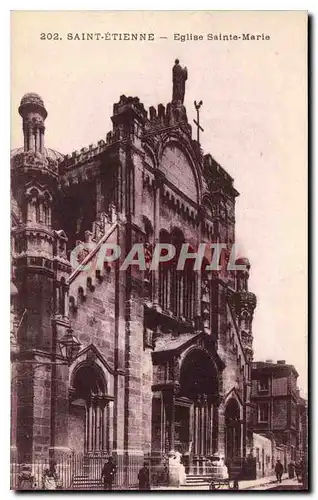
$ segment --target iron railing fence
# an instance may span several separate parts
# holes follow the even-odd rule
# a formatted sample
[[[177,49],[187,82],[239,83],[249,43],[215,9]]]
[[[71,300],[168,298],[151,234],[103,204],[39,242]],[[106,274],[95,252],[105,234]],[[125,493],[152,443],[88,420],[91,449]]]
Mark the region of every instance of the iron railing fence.
[[[56,468],[60,489],[65,490],[102,490],[104,487],[101,476],[103,466],[109,457],[109,453],[84,454],[72,452],[68,454],[55,454],[53,458],[56,464]],[[131,455],[113,455],[116,466],[116,472],[113,484],[112,486],[114,490],[138,489],[138,474],[145,461],[150,469],[150,483],[153,485],[161,485],[168,484],[168,465],[162,458],[149,456]],[[34,481],[34,489],[43,490],[43,473],[49,466],[49,458],[42,459],[30,464]],[[15,456],[12,454],[11,459],[10,477],[11,489],[16,490],[20,490],[20,476],[24,464],[18,462]]]

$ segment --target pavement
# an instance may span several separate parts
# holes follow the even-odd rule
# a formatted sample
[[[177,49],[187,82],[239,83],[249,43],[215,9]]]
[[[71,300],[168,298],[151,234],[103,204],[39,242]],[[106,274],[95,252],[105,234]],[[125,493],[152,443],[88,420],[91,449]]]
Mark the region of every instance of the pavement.
[[[261,490],[278,489],[280,490],[299,489],[302,485],[299,484],[296,478],[292,479],[288,478],[287,474],[283,474],[282,483],[277,482],[276,476],[271,476],[263,478],[259,478],[255,480],[251,481],[242,481],[239,483],[240,489],[245,490],[256,490],[260,491]]]
[[[239,481],[239,490],[256,490],[260,491],[269,490],[297,490],[302,489],[302,485],[298,483],[297,478],[291,479],[288,478],[287,474],[283,474],[282,483],[277,483],[276,476],[271,476],[260,478],[253,480],[249,480]],[[179,487],[165,486],[157,487],[153,487],[152,490],[170,490],[176,490],[180,491],[189,490],[195,491],[200,490],[209,490],[209,487],[206,485],[186,485]]]

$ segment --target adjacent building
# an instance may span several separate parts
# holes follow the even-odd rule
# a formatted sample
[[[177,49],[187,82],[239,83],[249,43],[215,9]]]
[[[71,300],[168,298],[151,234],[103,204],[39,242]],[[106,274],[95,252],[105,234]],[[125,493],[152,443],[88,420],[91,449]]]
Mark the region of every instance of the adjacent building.
[[[304,409],[305,405],[301,403],[297,386],[297,382],[298,374],[294,366],[285,362],[285,360],[280,360],[275,363],[271,359],[264,362],[252,362],[252,389],[251,398],[253,405],[253,429],[255,433],[260,434],[272,440],[274,446],[272,460],[273,466],[279,454],[275,455],[275,447],[281,447],[285,450],[284,455],[284,461],[285,469],[290,461],[297,461],[300,457],[300,448],[299,443],[300,439],[304,440],[305,424],[306,418]],[[302,438],[300,438],[300,425],[302,429]]]

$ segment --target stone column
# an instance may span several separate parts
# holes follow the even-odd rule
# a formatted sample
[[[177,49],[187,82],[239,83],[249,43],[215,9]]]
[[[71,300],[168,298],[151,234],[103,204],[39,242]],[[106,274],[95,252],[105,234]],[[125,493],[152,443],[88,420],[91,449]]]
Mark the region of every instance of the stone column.
[[[99,404],[100,406],[100,415],[99,426],[100,430],[99,435],[99,450],[103,451],[105,448],[105,403],[102,401],[101,400]]]
[[[196,425],[195,429],[196,441],[196,455],[199,455],[200,451],[200,443],[199,438],[200,440],[200,434],[199,430],[200,426],[199,413],[199,404],[197,400],[195,409],[196,415]]]
[[[35,150],[36,152],[40,152],[40,129],[38,128],[36,128],[35,133]]]
[[[209,427],[208,410],[208,406],[207,399],[205,396],[204,405],[204,455],[206,456],[208,453],[208,437]]]
[[[11,461],[16,461],[17,458],[15,454],[17,448],[16,444],[17,440],[17,408],[18,402],[17,398],[18,386],[19,381],[18,380],[18,373],[16,367],[16,363],[12,363],[11,368],[11,444],[11,450],[12,456]]]
[[[32,133],[32,128],[29,126],[27,126],[27,132],[26,130],[27,140],[27,151],[30,151],[32,148],[32,143],[31,139]]]
[[[214,417],[213,406],[210,402],[209,409],[209,418],[210,416],[209,425],[209,431],[210,435],[209,448],[209,452],[211,456],[213,453],[213,429]]]
[[[100,422],[101,413],[100,410],[100,404],[99,400],[96,401],[95,410],[95,417],[96,421],[95,430],[95,451],[99,451],[100,449],[100,429],[101,431]]]
[[[85,444],[84,446],[85,452],[88,452],[90,448],[90,403],[89,399],[86,403],[86,407],[85,430]]]
[[[201,427],[201,455],[204,455],[204,450],[205,430],[204,426],[205,422],[205,408],[204,399],[202,399],[200,407]]]
[[[24,142],[24,151],[26,152],[28,149],[28,129],[25,124],[23,124],[23,128]]]
[[[160,195],[161,185],[160,178],[155,178],[154,183],[154,242],[155,246],[159,241],[160,223]],[[153,273],[153,302],[155,305],[159,305],[159,265],[158,267]]]
[[[171,391],[170,400],[170,406],[169,410],[170,415],[169,428],[169,446],[170,450],[174,449],[175,441],[175,398],[173,390]]]
[[[113,411],[114,405],[113,401],[110,401],[110,402],[106,404],[104,415],[104,420],[106,432],[105,437],[106,441],[105,442],[105,449],[110,450],[110,452],[113,448],[113,428],[112,424],[113,420]]]
[[[35,132],[33,128],[30,128],[30,150],[35,151]]]
[[[177,307],[177,311],[179,316],[183,316],[184,314],[184,306],[186,309],[187,297],[183,297],[186,289],[185,284],[185,273],[181,271],[179,271],[179,275],[177,279],[178,279],[179,283],[178,290],[179,294]]]
[[[196,402],[194,402],[193,407],[193,447],[193,454],[196,455],[197,453],[197,407]]]
[[[224,409],[222,405],[218,408],[218,435],[217,439],[218,447],[218,452],[221,456],[225,457],[225,422]]]
[[[91,402],[91,404],[89,408],[89,446],[88,451],[93,451],[93,431],[94,427],[93,408],[93,402]]]
[[[43,131],[44,130],[40,129],[39,142],[39,149],[40,153],[44,154],[43,153],[44,149],[43,145],[43,141],[44,137]]]
[[[86,401],[85,409],[85,413],[84,430],[84,453],[86,453],[88,448],[88,417],[89,413],[88,408],[88,404]]]
[[[96,400],[94,399],[92,407],[92,444],[91,449],[92,447],[92,451],[96,451],[96,422],[97,424],[96,417]]]

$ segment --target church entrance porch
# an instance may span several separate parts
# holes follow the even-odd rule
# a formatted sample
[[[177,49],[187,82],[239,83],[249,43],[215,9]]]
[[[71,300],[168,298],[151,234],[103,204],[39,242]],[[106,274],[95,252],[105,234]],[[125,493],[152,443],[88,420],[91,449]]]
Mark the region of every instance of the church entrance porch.
[[[180,377],[180,386],[179,395],[187,397],[191,404],[189,411],[189,445],[187,450],[180,450],[185,456],[185,460],[189,462],[187,468],[189,473],[205,473],[208,459],[216,452],[217,444],[217,430],[216,432],[217,423],[218,373],[215,364],[206,351],[195,349],[186,356],[181,366]]]
[[[218,442],[218,420],[219,378],[217,366],[209,352],[204,349],[196,348],[190,350],[180,363],[175,370],[170,370],[170,377],[172,373],[174,380],[156,387],[162,390],[154,392],[153,411],[153,451],[161,450],[162,455],[172,450],[179,451],[182,455],[182,460],[186,469],[186,473],[195,474],[207,474],[209,458],[217,452]],[[177,366],[175,358],[170,365]]]
[[[69,447],[73,453],[75,453],[77,458],[76,469],[76,476],[87,475],[90,477],[100,477],[101,470],[104,462],[111,450],[110,432],[111,428],[111,415],[113,402],[113,398],[107,394],[107,385],[102,373],[97,365],[92,364],[88,365],[85,364],[77,369],[73,378],[73,382],[70,392],[69,421]]]

